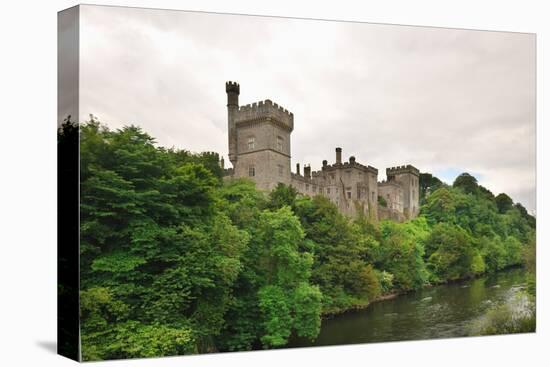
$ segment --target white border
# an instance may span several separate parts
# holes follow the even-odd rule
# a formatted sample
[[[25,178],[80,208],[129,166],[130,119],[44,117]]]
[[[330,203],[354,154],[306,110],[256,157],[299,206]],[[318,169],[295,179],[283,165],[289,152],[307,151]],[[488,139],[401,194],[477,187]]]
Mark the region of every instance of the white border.
[[[2,294],[0,298],[0,365],[69,365],[75,363],[55,355],[52,350],[56,336],[56,150],[55,141],[56,111],[56,11],[75,5],[74,1],[55,0],[51,1],[13,1],[4,3],[0,16],[1,65],[0,70],[2,137],[0,141],[1,173],[0,277]],[[342,0],[329,2],[280,0],[265,2],[250,0],[97,1],[96,4],[133,6],[358,21],[385,23],[528,32],[537,33],[538,65],[537,157],[538,163],[537,188],[539,288],[538,293],[538,334],[377,344],[168,358],[111,362],[105,363],[120,366],[207,366],[360,365],[482,366],[541,366],[548,358],[543,347],[549,341],[548,308],[548,272],[543,264],[549,264],[547,247],[548,231],[544,226],[549,201],[544,193],[548,181],[544,166],[548,164],[548,150],[542,142],[548,141],[542,113],[549,101],[544,102],[543,89],[549,85],[548,74],[542,68],[548,56],[550,34],[544,1],[474,1],[410,0],[377,2]]]

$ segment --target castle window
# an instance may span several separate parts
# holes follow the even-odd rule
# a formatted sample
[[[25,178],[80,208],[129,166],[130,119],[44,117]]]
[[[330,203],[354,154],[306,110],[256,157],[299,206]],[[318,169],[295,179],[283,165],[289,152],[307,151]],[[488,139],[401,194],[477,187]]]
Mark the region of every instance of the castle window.
[[[277,150],[282,151],[283,151],[283,138],[279,136],[277,136]]]
[[[352,195],[352,192],[350,191],[348,191],[347,194],[348,199],[351,199]]]
[[[327,188],[326,193],[327,191],[327,195],[330,195],[330,188]]]
[[[309,191],[309,184],[306,184],[306,191]]]
[[[249,177],[254,177],[255,175],[255,167],[253,166],[249,166],[248,171]]]
[[[255,136],[254,138],[253,136],[248,138],[248,150],[253,150],[255,147]]]
[[[283,167],[282,165],[278,165],[278,172],[279,176],[283,176]]]

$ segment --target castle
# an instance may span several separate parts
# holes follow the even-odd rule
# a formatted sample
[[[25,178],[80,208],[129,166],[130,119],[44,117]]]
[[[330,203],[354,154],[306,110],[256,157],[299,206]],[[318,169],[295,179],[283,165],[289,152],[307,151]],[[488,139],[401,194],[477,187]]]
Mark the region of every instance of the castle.
[[[371,166],[358,163],[353,155],[347,162],[342,162],[342,148],[336,148],[335,164],[328,164],[327,160],[323,160],[321,170],[311,172],[311,165],[304,165],[302,174],[300,170],[300,163],[296,164],[296,172],[291,172],[291,136],[294,126],[294,114],[269,100],[239,106],[240,87],[238,83],[229,81],[226,85],[228,117],[228,126],[229,160],[234,168],[224,169],[225,179],[245,177],[254,181],[259,189],[270,191],[280,183],[294,187],[301,194],[310,196],[321,195],[326,197],[337,206],[342,213],[351,217],[357,217],[361,212],[372,219],[389,219],[400,221],[417,217],[419,209],[419,170],[411,165],[386,168],[387,181],[378,182],[378,169]]]

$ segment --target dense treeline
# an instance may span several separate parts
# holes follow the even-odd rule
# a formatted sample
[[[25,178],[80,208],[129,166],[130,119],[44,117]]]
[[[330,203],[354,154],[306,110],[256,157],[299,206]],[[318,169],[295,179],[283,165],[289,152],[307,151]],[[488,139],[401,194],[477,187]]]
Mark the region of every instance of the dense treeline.
[[[80,127],[81,179],[81,307],[82,353],[85,360],[155,356],[282,347],[293,334],[314,339],[319,332],[322,315],[364,306],[384,294],[413,290],[430,284],[470,277],[521,263],[526,245],[534,243],[535,221],[520,204],[515,204],[503,193],[496,197],[468,174],[460,175],[451,187],[429,174],[421,175],[422,201],[421,216],[405,223],[377,222],[361,217],[353,220],[343,217],[325,197],[302,197],[293,188],[282,185],[268,195],[257,191],[253,183],[245,180],[223,181],[216,153],[193,154],[186,151],[157,147],[153,138],[134,125],[112,132],[93,118]],[[60,134],[76,133],[65,125]]]

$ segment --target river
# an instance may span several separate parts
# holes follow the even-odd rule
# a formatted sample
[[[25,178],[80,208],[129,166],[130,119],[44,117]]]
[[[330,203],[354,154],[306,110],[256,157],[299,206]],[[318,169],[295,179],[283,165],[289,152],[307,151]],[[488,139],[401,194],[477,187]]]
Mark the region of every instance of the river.
[[[518,291],[526,287],[525,271],[519,268],[515,268],[492,275],[450,284],[436,286],[405,294],[392,299],[373,303],[363,310],[351,311],[323,320],[320,333],[314,342],[301,338],[292,338],[288,347],[322,346],[332,345],[440,338],[445,338],[466,336],[473,321],[483,316],[491,306],[503,302],[510,302]]]

